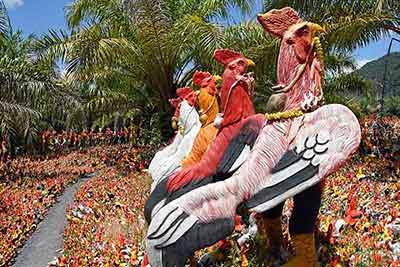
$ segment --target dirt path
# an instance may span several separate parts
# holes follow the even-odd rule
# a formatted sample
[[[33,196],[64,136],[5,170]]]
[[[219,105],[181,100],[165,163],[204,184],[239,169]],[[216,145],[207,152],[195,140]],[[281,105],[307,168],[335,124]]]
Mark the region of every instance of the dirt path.
[[[17,257],[12,267],[47,267],[49,262],[53,261],[55,257],[59,256],[61,250],[63,246],[63,232],[64,228],[67,223],[66,216],[66,209],[73,201],[75,193],[85,181],[96,175],[94,173],[83,178],[65,190],[64,194],[59,197],[57,202],[54,206],[50,208],[46,217],[38,226],[36,230],[19,252]]]

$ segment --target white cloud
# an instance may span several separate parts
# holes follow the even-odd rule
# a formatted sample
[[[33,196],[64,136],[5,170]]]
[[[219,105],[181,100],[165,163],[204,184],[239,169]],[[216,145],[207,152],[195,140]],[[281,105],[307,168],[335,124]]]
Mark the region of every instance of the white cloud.
[[[356,65],[357,69],[361,68],[362,67],[366,64],[373,60],[374,59],[369,59],[363,58],[365,59],[360,59],[356,61]]]
[[[5,6],[8,8],[16,8],[22,6],[24,4],[24,0],[4,0]]]

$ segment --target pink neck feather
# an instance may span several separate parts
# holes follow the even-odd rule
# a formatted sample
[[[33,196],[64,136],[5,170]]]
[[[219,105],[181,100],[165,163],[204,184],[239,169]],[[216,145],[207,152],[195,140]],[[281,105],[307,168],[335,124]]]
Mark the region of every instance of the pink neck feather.
[[[317,75],[312,75],[312,66],[314,66],[313,62],[319,59],[312,53],[306,67],[304,72],[300,78],[290,91],[286,93],[287,97],[286,104],[284,110],[288,110],[300,107],[305,95],[314,89],[316,84],[316,79]],[[301,66],[297,59],[293,48],[289,45],[282,41],[278,63],[278,84],[288,85],[295,77],[297,73],[297,69]],[[317,92],[311,92],[315,94]],[[319,74],[317,70],[318,76]]]

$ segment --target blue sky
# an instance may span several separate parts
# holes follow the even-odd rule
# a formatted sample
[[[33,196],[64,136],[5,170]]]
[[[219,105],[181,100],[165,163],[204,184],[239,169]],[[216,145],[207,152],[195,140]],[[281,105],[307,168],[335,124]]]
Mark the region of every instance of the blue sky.
[[[65,29],[66,27],[64,15],[64,7],[72,0],[3,0],[9,9],[9,13],[14,29],[21,29],[26,34],[32,33],[38,35],[45,32],[49,29]],[[386,38],[374,43],[370,43],[367,47],[360,48],[354,51],[354,55],[360,66],[367,62],[385,55],[391,38]],[[400,43],[394,43],[393,51],[400,51]],[[261,10],[261,5],[259,0],[256,9]],[[400,36],[393,36],[396,37],[400,40]]]
[[[64,6],[68,4],[71,0],[3,0],[8,8],[8,10],[14,30],[21,29],[26,34],[33,33],[39,35],[45,32],[50,28],[57,29],[66,28],[64,16]]]

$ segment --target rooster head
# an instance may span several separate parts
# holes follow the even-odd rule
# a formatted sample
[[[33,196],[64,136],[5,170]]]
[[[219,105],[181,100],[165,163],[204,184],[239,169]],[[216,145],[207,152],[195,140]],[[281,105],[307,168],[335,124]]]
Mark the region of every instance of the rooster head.
[[[175,110],[177,109],[179,105],[182,100],[178,97],[179,98],[173,98],[169,99],[169,102],[172,108]]]
[[[223,78],[217,76],[213,76],[208,72],[196,71],[193,76],[193,83],[201,88],[197,93],[197,101],[200,111],[199,110],[200,116],[200,120],[204,126],[209,124],[213,122],[215,118],[219,111],[218,103],[217,99],[216,90],[216,82]]]
[[[312,47],[313,39],[318,32],[325,32],[321,26],[317,24],[309,22],[304,22],[292,8],[287,7],[280,10],[274,9],[265,14],[256,16],[259,22],[267,32],[279,38],[288,45],[293,47],[296,57],[300,64],[305,63]]]
[[[224,78],[227,76],[231,76],[236,78],[238,76],[245,74],[246,71],[248,67],[252,67],[256,65],[255,64],[252,60],[246,58],[241,54],[237,52],[227,49],[217,49],[214,54],[214,57],[216,61],[224,65],[225,69],[223,74]]]
[[[306,96],[313,100],[313,107],[318,105],[323,98],[322,90],[323,68],[323,52],[319,38],[316,34],[325,32],[323,28],[317,24],[309,22],[303,21],[292,8],[287,7],[279,10],[275,9],[270,11],[263,15],[258,15],[257,18],[260,23],[267,32],[281,39],[281,44],[278,63],[278,88],[282,89],[285,95],[277,95],[284,103],[283,109],[286,110],[303,106]]]
[[[196,97],[197,99],[196,93],[189,87],[185,87],[183,88],[179,88],[176,90],[177,98],[169,99],[169,101],[171,105],[175,110],[174,117],[173,115],[172,121],[173,121],[177,122],[180,115],[180,106],[183,100],[185,100],[192,106],[194,106],[196,102]],[[177,128],[175,127],[173,126],[173,128]]]
[[[248,59],[241,54],[237,52],[227,49],[217,49],[214,53],[214,57],[216,61],[224,65],[223,82],[222,81],[221,98],[225,91],[229,90],[232,85],[237,81],[241,79],[246,72],[248,67],[252,67],[256,65],[252,60]]]
[[[182,99],[183,100],[187,100],[188,103],[192,106],[194,106],[196,101],[196,94],[193,90],[193,89],[189,87],[185,87],[183,88],[178,88],[176,92],[178,97]]]
[[[223,122],[217,122],[219,129],[223,127],[234,123],[249,116],[254,114],[254,109],[252,101],[252,93],[253,87],[251,75],[245,75],[248,67],[256,65],[252,60],[246,58],[240,53],[227,49],[217,49],[214,53],[214,59],[218,62],[224,65],[223,81],[220,92],[221,103],[221,111],[223,115]]]
[[[216,83],[218,79],[219,76],[213,76],[208,72],[196,71],[193,76],[193,81],[194,85],[198,86],[202,89],[207,89],[208,93],[214,96],[216,93]]]

